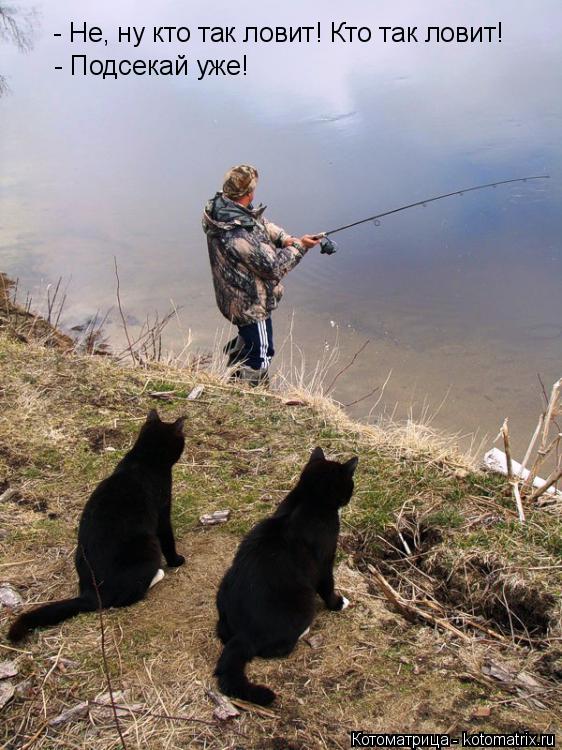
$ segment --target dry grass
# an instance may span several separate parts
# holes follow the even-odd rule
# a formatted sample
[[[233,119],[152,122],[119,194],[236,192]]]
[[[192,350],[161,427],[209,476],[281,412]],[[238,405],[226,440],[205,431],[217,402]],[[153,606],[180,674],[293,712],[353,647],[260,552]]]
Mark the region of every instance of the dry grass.
[[[347,748],[351,729],[378,731],[554,731],[559,725],[556,688],[560,676],[560,600],[562,560],[560,521],[541,511],[530,512],[527,528],[519,529],[507,486],[499,479],[478,473],[444,441],[411,425],[406,431],[371,428],[353,423],[328,399],[298,392],[303,405],[287,406],[288,395],[236,388],[207,373],[159,364],[130,369],[107,358],[80,356],[20,339],[5,327],[0,332],[0,492],[16,490],[0,503],[0,580],[12,584],[28,604],[70,595],[76,590],[72,559],[77,519],[87,496],[129,447],[147,410],[156,405],[166,419],[186,413],[187,450],[175,470],[174,523],[186,566],[168,574],[143,602],[126,610],[105,612],[105,632],[112,685],[135,710],[118,716],[127,748],[166,749],[193,747],[272,750]],[[216,721],[205,689],[214,685],[212,673],[220,648],[214,633],[216,588],[242,533],[277,504],[295,480],[311,448],[318,443],[336,459],[360,454],[355,498],[344,515],[337,581],[354,606],[337,615],[320,608],[311,633],[323,639],[316,649],[303,641],[287,660],[256,661],[248,667],[252,677],[272,686],[280,696],[270,711],[246,710],[227,724]],[[84,715],[55,727],[48,724],[64,710],[108,692],[100,650],[100,625],[96,615],[83,615],[54,628],[42,630],[16,651],[0,640],[0,657],[17,660],[19,693],[1,711],[0,739],[7,748],[117,748],[121,745],[110,710],[91,704]],[[468,636],[465,640],[405,618],[385,603],[366,567],[374,563],[408,600],[431,600]],[[541,685],[540,706],[482,675],[482,665],[491,658],[533,671]],[[540,632],[527,620],[528,639],[516,620],[530,591],[532,603],[543,602],[544,626]],[[231,507],[231,520],[224,526],[204,529],[197,524],[200,514]],[[495,632],[497,639],[475,631],[458,613]],[[196,382],[206,385],[201,399],[191,402],[185,398]],[[12,615],[3,608],[0,618],[3,633]],[[482,706],[490,707],[490,716],[477,715]]]
[[[0,329],[9,337],[25,343],[32,341],[42,345],[56,348],[66,351],[72,350],[74,343],[71,338],[60,331],[56,326],[64,304],[64,298],[57,303],[59,286],[54,294],[54,300],[49,291],[47,295],[47,304],[48,312],[46,317],[32,310],[32,300],[28,297],[21,303],[18,298],[18,284],[0,272]]]

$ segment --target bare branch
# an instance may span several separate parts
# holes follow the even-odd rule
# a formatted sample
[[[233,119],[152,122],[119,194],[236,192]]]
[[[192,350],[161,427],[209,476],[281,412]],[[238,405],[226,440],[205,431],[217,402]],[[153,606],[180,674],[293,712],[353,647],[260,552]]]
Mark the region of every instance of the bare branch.
[[[136,359],[129,334],[127,325],[121,302],[120,295],[120,280],[119,276],[116,256],[114,256],[114,265],[117,284],[116,291],[118,306],[125,334],[128,344],[128,350],[134,362],[136,362]]]
[[[560,463],[555,470],[551,474],[547,479],[544,484],[537,488],[532,494],[529,499],[533,501],[537,499],[544,493],[562,477],[562,469]]]
[[[362,396],[351,402],[344,404],[344,408],[348,408],[357,404],[365,400],[373,395],[380,390],[380,386],[376,386],[366,394]]]
[[[354,355],[349,363],[337,373],[326,390],[326,393],[330,393],[330,392],[334,387],[336,383],[340,376],[346,372],[355,362],[358,357],[367,346],[370,342],[370,340],[366,340],[364,343]]]
[[[114,720],[122,745],[122,750],[127,750],[127,745],[123,736],[117,712],[117,708],[114,700],[114,696],[105,645],[105,634],[103,614],[103,608],[101,598],[97,581],[93,570],[82,546],[81,550],[83,558],[89,570],[95,591],[98,604],[98,610],[101,638],[101,647],[103,664],[103,668],[106,679]]]
[[[0,4],[0,40],[6,41],[15,44],[18,49],[23,52],[27,52],[31,50],[33,46],[33,33],[37,20],[37,13],[34,9],[23,11],[15,6]]]
[[[545,408],[547,408],[549,404],[549,399],[544,382],[541,377],[540,373],[537,373],[537,377],[539,381],[545,404]],[[553,422],[555,425],[558,432],[562,432],[562,428],[553,417]]]
[[[537,426],[528,447],[522,462],[521,467],[519,471],[519,476],[522,477],[525,469],[529,460],[536,441],[539,434],[541,430],[544,419],[544,413],[541,413]]]
[[[525,515],[522,503],[519,485],[519,476],[514,474],[508,428],[508,418],[506,418],[501,429],[501,434],[503,435],[506,460],[508,482],[511,486],[519,518],[521,524],[525,524]]]
[[[181,722],[189,722],[201,724],[216,728],[216,723],[190,716],[185,716],[173,715],[166,713],[158,713],[143,709],[138,709],[130,707],[126,705],[114,704],[110,705],[99,701],[91,700],[88,703],[102,709],[107,709],[112,708],[133,714],[137,714],[141,716],[147,716],[159,719]],[[240,732],[235,732],[245,737],[246,735]]]
[[[562,379],[559,379],[553,384],[549,401],[544,416],[540,445],[535,460],[523,487],[532,487],[535,478],[541,465],[549,453],[558,442],[557,437],[551,445],[547,447],[547,441],[551,425],[558,413],[558,403],[560,391],[562,384]]]
[[[368,568],[373,578],[374,582],[388,600],[392,604],[405,616],[413,616],[425,620],[433,625],[452,632],[464,641],[471,640],[468,636],[460,630],[449,623],[446,619],[432,615],[404,599],[386,580],[379,571],[375,569],[372,565],[368,564]]]
[[[0,3],[0,41],[12,43],[22,52],[27,52],[31,50],[33,46],[33,37],[34,27],[37,21],[37,12],[33,9],[27,11],[23,11],[13,6]],[[6,77],[0,74],[0,97],[10,91]]]

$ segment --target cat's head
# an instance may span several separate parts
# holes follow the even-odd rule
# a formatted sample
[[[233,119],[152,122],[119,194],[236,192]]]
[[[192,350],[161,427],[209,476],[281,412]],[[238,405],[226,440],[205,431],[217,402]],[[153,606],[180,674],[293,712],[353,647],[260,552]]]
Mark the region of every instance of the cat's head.
[[[354,487],[353,476],[358,463],[358,457],[354,457],[347,461],[342,463],[335,461],[327,460],[322,449],[318,446],[313,451],[301,475],[299,485],[311,502],[321,503],[324,507],[339,508],[349,503],[353,493]]]
[[[185,417],[181,417],[173,422],[166,422],[162,421],[156,409],[152,409],[148,414],[145,422],[142,427],[134,447],[135,452],[142,455],[148,462],[164,465],[172,465],[178,461],[184,449],[185,441],[183,429]]]

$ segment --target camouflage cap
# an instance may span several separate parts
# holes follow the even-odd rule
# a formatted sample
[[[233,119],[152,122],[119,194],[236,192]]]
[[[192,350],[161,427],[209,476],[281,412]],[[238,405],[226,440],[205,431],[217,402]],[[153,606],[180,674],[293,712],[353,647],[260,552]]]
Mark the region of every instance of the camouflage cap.
[[[226,197],[235,200],[241,198],[254,190],[258,180],[258,171],[253,166],[247,165],[239,165],[230,169],[225,175],[223,185],[223,192]]]

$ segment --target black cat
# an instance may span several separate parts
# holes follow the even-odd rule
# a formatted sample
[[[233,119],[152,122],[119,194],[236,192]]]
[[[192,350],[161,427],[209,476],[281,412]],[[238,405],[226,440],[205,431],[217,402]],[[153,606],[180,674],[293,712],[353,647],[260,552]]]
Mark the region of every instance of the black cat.
[[[100,600],[103,607],[124,607],[142,599],[151,585],[162,578],[161,559],[162,553],[170,567],[179,567],[186,559],[177,553],[170,517],[172,480],[172,468],[184,450],[183,417],[172,423],[162,422],[156,410],[151,410],[132,449],[125,455],[111,475],[100,483],[87,501],[80,520],[75,561],[79,579],[79,597],[55,602],[23,613],[11,626],[8,636],[11,641],[20,641],[32,628],[56,624],[81,612],[98,610]]]
[[[255,657],[275,657],[289,655],[312,621],[315,613],[315,595],[320,595],[330,610],[338,611],[346,607],[349,602],[334,591],[333,567],[339,531],[339,508],[347,504],[353,493],[353,475],[358,462],[356,457],[342,464],[326,460],[322,448],[315,448],[296,486],[280,504],[274,514],[257,524],[242,541],[231,566],[220,584],[216,602],[219,615],[216,633],[225,646],[215,669],[221,691],[227,695],[267,706],[275,699],[275,693],[267,687],[250,683],[245,674],[245,665]]]

